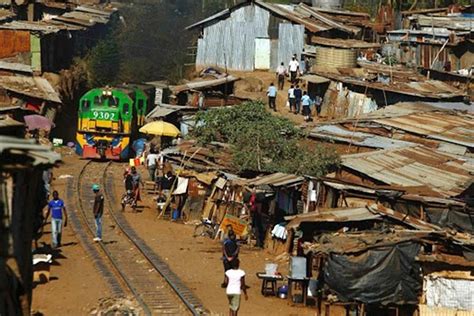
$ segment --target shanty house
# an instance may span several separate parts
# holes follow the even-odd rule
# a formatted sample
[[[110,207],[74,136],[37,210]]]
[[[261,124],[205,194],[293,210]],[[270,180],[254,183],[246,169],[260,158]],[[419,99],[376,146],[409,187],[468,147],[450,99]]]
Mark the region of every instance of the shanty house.
[[[0,179],[0,281],[0,294],[3,298],[0,302],[0,315],[30,315],[31,309],[33,281],[32,242],[41,222],[42,207],[47,203],[43,189],[42,175],[44,170],[51,167],[60,160],[60,155],[52,151],[47,147],[35,143],[34,140],[30,140],[9,136],[0,135],[0,158],[2,162],[0,168],[2,175]],[[3,128],[6,120],[0,120],[0,134],[6,133],[10,135],[20,133],[8,131]],[[21,132],[23,128],[21,125],[16,128]],[[12,125],[11,121],[8,125]]]
[[[474,62],[474,46],[471,39],[471,35],[474,30],[472,14],[457,12],[452,12],[466,9],[461,7],[452,7],[436,12],[422,12],[407,13],[404,23],[406,28],[388,32],[387,37],[392,51],[402,63],[416,67],[421,67],[429,69],[444,70],[448,72],[471,68]]]
[[[0,59],[5,59],[16,62],[30,65],[35,72],[58,71],[69,66],[74,56],[82,53],[95,42],[95,39],[99,37],[114,14],[115,10],[111,9],[83,6],[79,6],[74,11],[65,13],[62,15],[49,17],[40,21],[13,21],[8,23],[0,24]]]
[[[295,53],[300,59],[305,43],[309,43],[312,36],[331,36],[341,38],[351,38],[364,36],[364,28],[352,25],[347,20],[344,24],[329,14],[318,9],[302,4],[296,6],[275,4],[256,0],[248,0],[238,5],[220,12],[208,18],[187,27],[188,30],[198,29],[201,31],[197,46],[196,67],[216,66],[228,69],[242,71],[252,71],[256,69],[275,69],[282,62],[287,63]]]

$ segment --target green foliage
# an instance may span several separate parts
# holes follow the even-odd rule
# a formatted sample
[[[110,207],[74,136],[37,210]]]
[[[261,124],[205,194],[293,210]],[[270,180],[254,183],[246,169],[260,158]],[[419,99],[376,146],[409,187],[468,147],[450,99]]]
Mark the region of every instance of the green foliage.
[[[335,152],[321,146],[312,151],[298,143],[305,136],[294,124],[287,119],[274,116],[267,112],[263,103],[259,102],[247,102],[230,108],[220,108],[198,113],[196,119],[198,123],[192,134],[200,143],[204,144],[215,141],[229,143],[232,148],[233,165],[240,172],[246,171],[269,172],[283,172],[303,175],[322,176],[339,163],[339,157]]]
[[[92,87],[98,87],[115,83],[118,74],[120,70],[120,58],[118,50],[118,46],[114,37],[113,37],[101,41],[92,49],[86,58],[88,77],[88,84]]]

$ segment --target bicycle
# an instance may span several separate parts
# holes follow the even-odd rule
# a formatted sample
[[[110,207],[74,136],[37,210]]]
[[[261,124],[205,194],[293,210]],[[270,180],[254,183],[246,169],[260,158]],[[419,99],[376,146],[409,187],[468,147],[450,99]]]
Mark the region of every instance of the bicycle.
[[[193,233],[193,237],[208,237],[212,239],[214,239],[216,236],[219,230],[219,224],[212,221],[208,219],[202,219],[201,223],[197,225],[196,226]]]

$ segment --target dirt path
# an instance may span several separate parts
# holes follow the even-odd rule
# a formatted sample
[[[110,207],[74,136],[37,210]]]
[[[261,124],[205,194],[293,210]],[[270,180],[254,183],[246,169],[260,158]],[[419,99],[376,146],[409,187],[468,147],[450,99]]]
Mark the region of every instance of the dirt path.
[[[143,206],[138,214],[129,212],[125,214],[131,225],[140,235],[170,266],[173,270],[202,301],[207,308],[215,315],[227,315],[228,307],[224,289],[220,287],[223,276],[221,256],[221,246],[219,242],[203,238],[192,238],[193,226],[180,223],[174,223],[167,220],[156,220],[156,214],[151,197],[144,195]],[[110,295],[107,285],[76,238],[72,229],[68,226],[63,233],[63,245],[56,257],[55,263],[51,268],[51,279],[49,283],[39,285],[34,289],[32,310],[47,315],[89,315],[91,310],[97,306],[100,300],[107,299]],[[249,286],[249,301],[242,301],[241,315],[314,315],[314,309],[298,307],[289,305],[287,300],[276,298],[263,297],[260,293],[261,284],[255,273],[263,270],[266,262],[272,262],[272,256],[263,251],[244,247],[241,252],[242,267],[247,273],[247,282]],[[73,155],[66,155],[62,166],[55,171],[54,187],[62,196],[67,179],[58,179],[62,175],[71,175],[77,173],[80,165],[78,158]],[[45,234],[39,242],[50,245],[50,226],[46,225]],[[121,173],[117,172],[115,179],[117,186],[117,191],[121,190]],[[74,205],[69,204],[69,212],[74,211]],[[286,272],[286,267],[280,267],[280,272]],[[145,169],[141,168],[141,174],[146,175]]]
[[[88,315],[90,310],[98,304],[99,299],[108,297],[110,293],[106,283],[102,278],[77,239],[70,225],[64,229],[62,240],[63,246],[55,254],[54,263],[51,267],[51,278],[49,283],[37,285],[33,292],[33,299],[32,310],[37,311],[45,315]],[[58,191],[61,198],[65,198],[64,193],[67,180],[58,178],[62,175],[72,175],[78,171],[77,157],[67,154],[63,155],[64,164],[60,168],[53,171],[55,179],[53,185],[53,189]],[[45,232],[40,241],[40,245],[49,245],[51,241],[50,228],[49,223],[45,228]],[[67,212],[74,212],[75,204],[66,204]]]
[[[232,72],[233,75],[241,78],[241,80],[236,82],[235,90],[235,94],[240,97],[249,98],[255,100],[260,100],[267,104],[268,103],[266,92],[271,82],[277,87],[277,81],[275,73],[266,71],[255,71],[253,72]],[[297,124],[305,126],[313,126],[317,120],[313,113],[314,122],[308,123],[304,122],[304,117],[300,114],[294,114],[290,112],[288,107],[286,107],[287,97],[287,92],[291,85],[292,84],[288,80],[285,80],[284,89],[277,92],[277,97],[276,102],[277,112],[274,114],[280,116],[287,118]],[[303,84],[299,86],[304,91],[306,87]]]
[[[227,315],[228,307],[224,289],[220,286],[223,280],[223,268],[221,258],[221,243],[205,238],[192,238],[194,226],[171,222],[168,220],[156,219],[157,214],[153,204],[152,197],[144,194],[141,208],[139,213],[133,213],[129,210],[125,214],[127,219],[132,226],[148,244],[153,249],[169,264],[172,269],[201,300],[206,308],[217,315]],[[265,263],[272,262],[273,256],[261,250],[253,249],[244,246],[241,251],[241,267],[247,274],[246,281],[249,286],[249,301],[242,301],[242,307],[239,315],[314,315],[314,310],[308,308],[296,307],[288,305],[288,301],[274,297],[263,297],[260,293],[261,281],[256,277],[256,273],[264,270]],[[116,183],[120,183],[120,173],[116,172]],[[146,177],[146,172],[145,168],[140,168],[141,174]],[[278,271],[287,272],[285,267],[281,267]]]

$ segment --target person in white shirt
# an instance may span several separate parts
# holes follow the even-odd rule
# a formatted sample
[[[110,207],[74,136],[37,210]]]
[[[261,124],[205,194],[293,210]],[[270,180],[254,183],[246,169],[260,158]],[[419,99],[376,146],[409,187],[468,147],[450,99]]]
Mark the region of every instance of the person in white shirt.
[[[278,81],[278,88],[279,90],[283,90],[284,89],[284,85],[285,77],[287,74],[287,68],[285,67],[283,62],[281,62],[281,63],[277,68],[276,73]]]
[[[245,300],[248,300],[247,290],[246,292],[247,287],[245,283],[245,272],[239,268],[240,263],[238,258],[232,261],[232,265],[231,269],[225,272],[225,277],[226,293],[228,298],[229,304],[229,316],[237,316],[239,311],[240,305],[241,292],[244,291]]]
[[[154,149],[150,151],[150,152],[147,156],[146,160],[146,164],[150,177],[151,181],[155,182],[156,174],[157,167],[160,161],[160,155],[156,153]]]
[[[292,84],[295,84],[298,70],[299,70],[299,63],[296,59],[296,55],[294,55],[289,63],[290,80]]]
[[[294,91],[295,91],[294,87],[295,86],[291,85],[289,90],[288,91],[288,101],[290,109],[290,112],[293,112],[296,108],[296,100]]]

